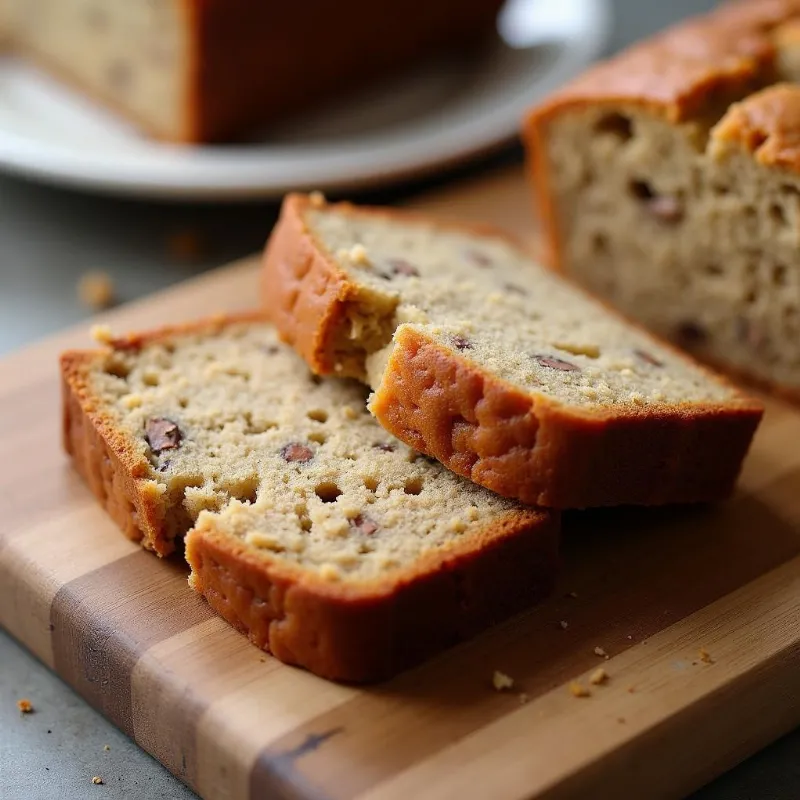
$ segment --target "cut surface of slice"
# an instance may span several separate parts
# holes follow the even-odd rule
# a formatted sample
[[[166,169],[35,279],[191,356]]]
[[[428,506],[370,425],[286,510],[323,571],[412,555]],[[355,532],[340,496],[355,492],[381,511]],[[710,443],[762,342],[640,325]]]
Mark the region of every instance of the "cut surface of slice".
[[[537,265],[523,248],[496,232],[442,225],[411,214],[326,204],[320,196],[288,198],[265,253],[264,296],[266,308],[281,332],[317,373],[357,377],[375,390],[370,407],[382,425],[399,438],[478,483],[523,502],[563,508],[635,503],[653,504],[718,500],[730,492],[761,414],[760,404],[670,347],[627,322],[560,277]]]
[[[163,555],[175,549],[189,529],[185,551],[193,571],[191,583],[225,619],[279,658],[331,678],[358,681],[382,678],[533,603],[550,590],[557,561],[558,514],[520,506],[461,478],[391,437],[365,409],[365,389],[354,381],[317,379],[263,319],[244,316],[109,340],[104,350],[70,352],[63,356],[66,446],[82,475],[127,535]]]

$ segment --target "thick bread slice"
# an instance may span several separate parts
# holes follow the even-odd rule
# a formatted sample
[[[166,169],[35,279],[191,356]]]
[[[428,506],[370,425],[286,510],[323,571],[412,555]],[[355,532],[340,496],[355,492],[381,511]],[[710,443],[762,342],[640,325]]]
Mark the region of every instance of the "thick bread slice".
[[[502,0],[343,0],[309,0],[301,4],[275,2],[271,0],[1,0],[3,33],[13,47],[161,138],[190,143],[222,141],[256,133],[261,127],[337,94],[405,68],[409,62],[469,48],[492,34]]]
[[[707,361],[800,400],[800,100],[800,2],[796,0],[749,0],[725,5],[707,15],[683,23],[588,71],[531,112],[525,130],[532,180],[551,262],[628,314]]]
[[[442,225],[408,214],[325,204],[319,196],[309,197],[289,196],[265,253],[264,296],[266,307],[285,339],[295,346],[316,373],[352,376],[368,381],[376,391],[369,407],[388,431],[477,483],[524,502],[557,508],[718,500],[730,493],[762,411],[760,404],[638,328],[627,323],[570,284],[537,265],[522,249],[497,233]]]
[[[64,354],[65,445],[97,496],[128,536],[163,555],[173,550],[196,520],[186,539],[186,555],[193,570],[191,583],[225,619],[279,658],[330,678],[360,682],[384,677],[533,603],[550,590],[557,562],[558,514],[521,507],[462,479],[390,437],[365,410],[365,389],[355,382],[317,379],[265,321],[256,317],[236,317],[111,340],[105,350]]]

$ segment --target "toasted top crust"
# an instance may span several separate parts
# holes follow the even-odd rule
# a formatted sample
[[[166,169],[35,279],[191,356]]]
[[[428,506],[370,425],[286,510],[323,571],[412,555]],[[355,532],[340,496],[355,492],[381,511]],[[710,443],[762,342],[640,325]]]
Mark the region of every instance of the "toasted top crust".
[[[740,147],[751,153],[758,162],[766,166],[782,167],[800,171],[800,87],[790,84],[779,84],[761,91],[732,106],[728,112],[712,133],[711,152],[718,155],[727,150],[728,146]]]
[[[539,123],[570,106],[603,103],[624,103],[646,107],[674,122],[705,116],[734,100],[775,81],[779,74],[776,65],[781,26],[800,15],[800,0],[741,0],[722,6],[709,14],[688,20],[596,66],[556,93],[529,116],[528,125]]]

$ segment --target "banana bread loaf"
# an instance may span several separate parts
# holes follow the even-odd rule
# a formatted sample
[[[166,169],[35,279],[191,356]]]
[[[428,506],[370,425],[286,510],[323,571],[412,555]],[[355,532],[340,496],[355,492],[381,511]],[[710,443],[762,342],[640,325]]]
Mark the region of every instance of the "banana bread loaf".
[[[303,355],[315,373],[358,377],[376,389],[370,408],[388,431],[479,484],[528,503],[559,508],[716,500],[730,493],[762,411],[760,405],[682,355],[617,316],[562,279],[534,263],[523,250],[498,234],[438,225],[409,214],[357,209],[346,204],[328,206],[321,197],[289,196],[265,253],[264,302],[283,336]]]
[[[331,2],[316,0],[299,4],[261,0],[4,0],[6,34],[17,48],[121,112],[158,137],[181,142],[210,142],[235,138],[342,88],[368,81],[429,55],[470,45],[491,32],[502,0],[408,0]]]
[[[800,2],[796,0],[747,0],[722,6],[710,14],[690,20],[602,64],[557,93],[530,114],[525,134],[538,206],[552,262],[634,318],[710,362],[800,399],[800,89],[794,82],[800,79]]]
[[[262,319],[242,317],[111,340],[106,350],[64,354],[65,445],[92,489],[126,533],[162,555],[171,552],[196,520],[185,542],[193,586],[228,621],[283,661],[300,665],[328,678],[361,681],[384,677],[533,603],[549,591],[557,563],[558,514],[522,507],[458,477],[389,436],[365,410],[365,390],[355,382],[317,379]]]

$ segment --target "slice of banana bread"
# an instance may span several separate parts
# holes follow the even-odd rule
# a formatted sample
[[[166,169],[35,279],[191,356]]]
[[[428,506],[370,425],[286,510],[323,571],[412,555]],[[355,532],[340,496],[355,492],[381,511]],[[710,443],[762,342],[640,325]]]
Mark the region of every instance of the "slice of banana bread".
[[[468,49],[491,35],[503,0],[349,0],[308,0],[300,4],[262,0],[1,0],[2,33],[12,46],[127,116],[158,137],[179,142],[216,142],[253,134],[263,124],[278,121],[288,113],[305,109],[344,90],[365,84],[433,55]]]
[[[559,508],[717,500],[730,492],[762,412],[761,406],[676,351],[618,317],[562,279],[535,264],[522,249],[498,234],[438,225],[412,215],[325,204],[321,197],[289,196],[265,254],[264,299],[284,338],[294,345],[317,373],[351,376],[368,381],[376,391],[370,406],[385,429],[479,484],[529,503]]]
[[[358,681],[382,678],[533,603],[550,590],[557,561],[558,514],[519,506],[459,477],[389,436],[365,409],[365,391],[357,382],[317,379],[262,319],[242,316],[112,340],[106,350],[63,355],[65,443],[82,475],[127,535],[163,555],[173,550],[196,520],[186,539],[186,554],[192,569],[191,583],[225,619],[279,658],[329,678]]]
[[[708,15],[684,23],[596,67],[531,112],[525,134],[542,225],[554,264],[630,315],[707,361],[800,398],[800,86],[800,2],[796,0],[750,0],[725,5]]]

